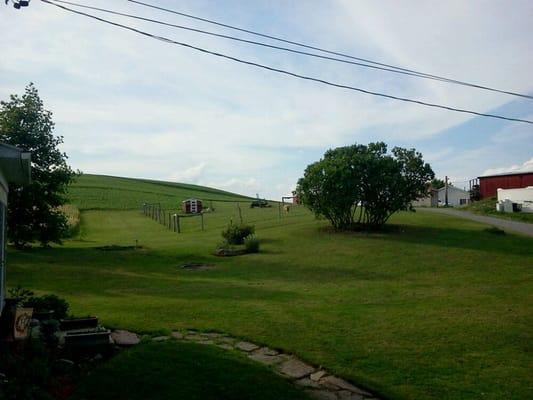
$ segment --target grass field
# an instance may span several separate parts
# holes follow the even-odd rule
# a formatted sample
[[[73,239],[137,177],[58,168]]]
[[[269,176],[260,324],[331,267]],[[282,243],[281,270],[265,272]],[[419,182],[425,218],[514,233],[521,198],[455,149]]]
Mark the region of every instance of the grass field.
[[[180,236],[139,213],[140,202],[157,200],[171,207],[189,195],[230,200],[232,195],[187,187],[85,175],[72,189],[72,202],[82,210],[80,237],[52,249],[9,252],[8,285],[20,284],[40,292],[54,292],[69,299],[76,314],[96,313],[106,325],[152,333],[187,328],[225,332],[289,352],[392,399],[533,399],[532,370],[533,239],[514,235],[494,235],[475,222],[426,213],[401,213],[394,216],[386,233],[332,233],[325,221],[318,221],[302,207],[292,210],[280,220],[277,207],[254,210],[242,205],[245,222],[255,221],[262,252],[234,258],[215,258],[212,253],[220,238],[220,231],[237,213],[235,203],[215,202],[215,212],[205,216],[206,232],[202,232],[193,217]],[[178,267],[192,261],[213,263],[217,268],[201,271],[185,271]],[[96,248],[105,245],[132,245],[137,241],[143,248],[125,251],[103,251]]]
[[[94,371],[89,378],[84,381],[72,399],[127,400],[145,400],[149,399],[168,400],[184,399],[189,400],[225,400],[232,399],[277,400],[303,400],[308,398],[284,379],[270,372],[267,368],[251,361],[240,355],[211,346],[171,341],[164,343],[143,344],[127,352],[124,352],[110,362]],[[117,385],[117,382],[127,382],[127,385]]]

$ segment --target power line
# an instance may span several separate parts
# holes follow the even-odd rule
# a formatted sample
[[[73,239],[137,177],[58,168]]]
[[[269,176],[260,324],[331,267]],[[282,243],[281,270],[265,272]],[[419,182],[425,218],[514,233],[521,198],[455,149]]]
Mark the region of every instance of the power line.
[[[201,17],[154,5],[136,0],[127,0],[136,4],[196,20],[249,34],[266,38],[273,40],[330,54],[344,57],[396,70],[410,73],[423,78],[436,80],[475,88],[529,99],[533,99],[533,96],[524,94],[495,88],[440,76],[422,72],[411,69],[396,66],[389,64],[378,62],[363,58],[306,44],[299,42],[242,28]]]
[[[502,116],[501,115],[484,113],[432,103],[371,91],[352,86],[330,82],[325,80],[304,75],[250,61],[245,60],[192,45],[149,33],[135,28],[105,19],[60,5],[48,0],[41,0],[42,2],[53,5],[66,11],[80,15],[142,35],[148,37],[167,43],[189,48],[203,53],[212,55],[234,61],[242,64],[249,65],[286,75],[295,77],[300,79],[312,81],[335,87],[341,88],[367,94],[421,105],[480,116],[494,118],[511,121],[533,124],[533,121]]]
[[[131,14],[100,8],[63,0],[52,0],[55,2],[98,11],[111,14],[158,24],[212,36],[260,46],[318,58],[333,61],[374,69],[400,74],[423,78],[433,79],[438,81],[447,82],[447,80],[428,77],[419,74],[390,68],[386,68],[375,65],[351,61],[347,60],[293,49],[245,39],[236,37],[203,30],[186,26],[174,24],[162,21]]]

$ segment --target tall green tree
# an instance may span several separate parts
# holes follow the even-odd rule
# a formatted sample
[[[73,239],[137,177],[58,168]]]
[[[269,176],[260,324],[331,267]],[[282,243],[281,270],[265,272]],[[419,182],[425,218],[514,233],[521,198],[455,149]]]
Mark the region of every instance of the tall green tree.
[[[32,170],[32,183],[26,186],[10,185],[7,219],[8,231],[8,239],[18,247],[23,247],[38,241],[43,246],[48,246],[51,242],[60,243],[67,230],[67,220],[65,216],[58,208],[66,202],[65,196],[68,185],[76,175],[67,163],[67,155],[59,150],[59,146],[63,141],[63,137],[53,135],[54,125],[51,112],[46,110],[35,86],[30,82],[22,96],[16,95],[11,95],[9,101],[0,101],[0,141],[31,152]]]
[[[423,161],[422,155],[414,150],[395,147],[389,155],[386,143],[379,142],[366,145],[354,145],[328,150],[322,159],[308,166],[297,186],[297,193],[302,202],[318,216],[327,218],[336,229],[349,229],[363,227],[379,228],[397,211],[411,209],[411,202],[426,194],[428,184],[434,176],[431,166]]]

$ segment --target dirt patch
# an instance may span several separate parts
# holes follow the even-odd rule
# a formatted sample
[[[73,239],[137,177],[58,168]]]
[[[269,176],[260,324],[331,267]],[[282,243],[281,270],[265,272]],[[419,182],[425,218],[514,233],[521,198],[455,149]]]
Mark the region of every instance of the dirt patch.
[[[216,266],[212,264],[200,263],[188,263],[183,265],[179,268],[186,270],[210,270],[216,268]]]
[[[142,249],[142,246],[137,246],[133,245],[131,246],[111,245],[108,245],[104,246],[94,247],[98,250],[105,251],[126,251],[137,250]]]

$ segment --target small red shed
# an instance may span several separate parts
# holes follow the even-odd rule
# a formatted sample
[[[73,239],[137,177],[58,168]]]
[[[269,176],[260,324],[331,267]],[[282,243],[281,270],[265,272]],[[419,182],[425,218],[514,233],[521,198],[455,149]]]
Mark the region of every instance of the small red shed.
[[[194,214],[201,213],[203,209],[203,205],[201,200],[193,198],[189,198],[191,199],[184,200],[182,203],[182,211],[187,214]]]
[[[479,177],[480,194],[482,199],[483,198],[497,197],[497,188],[507,189],[522,188],[529,186],[533,186],[533,171],[529,172],[513,172]]]

